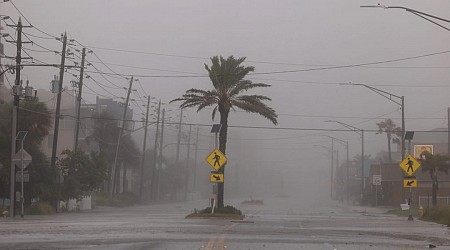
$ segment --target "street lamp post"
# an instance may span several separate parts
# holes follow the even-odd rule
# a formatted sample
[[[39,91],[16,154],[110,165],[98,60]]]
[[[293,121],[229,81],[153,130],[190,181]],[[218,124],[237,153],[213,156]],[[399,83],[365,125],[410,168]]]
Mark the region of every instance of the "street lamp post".
[[[349,83],[346,85],[362,86],[367,88],[376,93],[380,95],[401,107],[402,115],[401,119],[402,121],[402,127],[401,144],[402,150],[401,148],[402,159],[406,158],[405,157],[405,110],[404,106],[405,106],[404,96],[399,96],[382,90],[365,84],[361,84]],[[392,99],[397,97],[397,100]]]
[[[440,24],[433,20],[431,19],[433,19],[445,22],[450,23],[450,20],[439,17],[423,12],[409,8],[401,6],[386,6],[378,4],[379,5],[367,5],[361,6],[359,7],[366,8],[374,8],[393,9],[401,9],[406,11],[417,16],[430,22],[448,31],[450,31],[450,29]]]
[[[340,139],[331,136],[325,135],[323,135],[332,139],[332,141],[335,140],[340,143],[346,147],[346,183],[345,187],[346,191],[346,195],[347,205],[349,202],[349,152],[348,141],[344,141]]]
[[[321,145],[314,145],[312,146],[320,147],[324,148],[331,152],[331,168],[330,185],[330,197],[332,200],[333,196],[333,171],[334,157],[334,153],[335,151],[337,155],[338,153],[338,151],[333,149],[333,138],[332,141],[331,147],[332,148]]]
[[[364,197],[365,180],[364,177],[364,131],[362,128],[360,129],[353,126],[339,121],[333,120],[328,120],[324,122],[335,122],[344,126],[350,129],[354,132],[360,135],[361,135],[361,186],[360,193],[361,203]]]

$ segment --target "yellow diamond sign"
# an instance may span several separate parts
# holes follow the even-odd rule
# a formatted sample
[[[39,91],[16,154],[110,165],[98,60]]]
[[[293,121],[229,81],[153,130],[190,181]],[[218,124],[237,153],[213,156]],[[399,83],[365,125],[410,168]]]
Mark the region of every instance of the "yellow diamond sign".
[[[207,156],[205,160],[209,163],[211,167],[217,171],[222,167],[224,166],[227,161],[227,159],[225,155],[218,149],[215,149]]]
[[[421,164],[410,154],[400,163],[400,167],[405,171],[406,175],[407,173],[410,177],[419,167],[420,169]]]

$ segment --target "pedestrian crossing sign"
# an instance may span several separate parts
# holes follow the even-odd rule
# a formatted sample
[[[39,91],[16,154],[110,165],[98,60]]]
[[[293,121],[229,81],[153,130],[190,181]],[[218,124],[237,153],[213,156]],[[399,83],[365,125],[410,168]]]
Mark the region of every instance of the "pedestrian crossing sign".
[[[410,153],[400,164],[400,166],[405,172],[407,174],[410,176],[418,169],[419,169],[421,165]]]
[[[227,161],[227,157],[218,149],[214,149],[205,159],[213,169],[217,171],[224,166]]]

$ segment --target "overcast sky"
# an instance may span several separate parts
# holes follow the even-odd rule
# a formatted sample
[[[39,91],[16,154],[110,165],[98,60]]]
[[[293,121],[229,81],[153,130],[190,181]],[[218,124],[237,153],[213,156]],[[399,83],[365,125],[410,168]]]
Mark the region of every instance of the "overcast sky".
[[[133,0],[129,1],[109,0],[14,0],[14,4],[28,20],[21,19],[25,25],[29,22],[42,31],[57,36],[66,31],[77,47],[86,46],[96,53],[86,57],[98,70],[89,66],[86,73],[105,86],[106,91],[90,79],[86,79],[83,99],[90,104],[95,101],[95,92],[105,96],[125,97],[126,91],[117,87],[128,87],[127,79],[106,76],[108,81],[94,71],[112,72],[99,61],[95,54],[115,72],[130,75],[137,75],[144,92],[136,82],[135,87],[140,92],[133,97],[141,106],[140,98],[147,93],[165,102],[181,96],[189,88],[211,88],[207,77],[179,77],[205,75],[204,63],[209,64],[209,57],[216,55],[247,57],[246,65],[255,65],[255,73],[269,73],[249,76],[254,82],[265,82],[273,86],[260,92],[274,99],[269,104],[279,113],[279,128],[297,128],[301,129],[322,128],[335,129],[343,127],[325,120],[338,120],[369,131],[377,129],[375,123],[390,117],[400,126],[401,111],[398,105],[361,86],[342,85],[342,83],[362,83],[405,97],[406,130],[426,130],[446,126],[447,109],[450,105],[450,51],[450,32],[405,11],[392,9],[360,8],[360,5],[374,5],[379,1],[341,0],[288,0],[278,1],[256,0],[239,1]],[[231,128],[230,143],[241,143],[259,149],[260,161],[270,165],[272,160],[280,160],[279,168],[297,168],[301,160],[309,166],[319,158],[324,162],[328,162],[325,150],[311,145],[329,145],[329,138],[309,135],[320,133],[315,131],[245,129]],[[30,55],[47,63],[59,63],[60,57],[54,53],[37,52],[45,50],[37,45],[57,51],[61,51],[61,43],[49,37],[35,28],[26,28],[23,32],[40,37],[29,36],[36,44],[24,46],[38,51],[29,51]],[[381,4],[404,6],[449,19],[450,2],[446,0],[421,1],[405,0],[381,2]],[[33,87],[47,89],[51,80],[59,71],[55,68],[24,68],[22,78],[30,80]],[[269,122],[256,115],[237,112],[231,114],[230,125],[273,127]],[[387,148],[385,136],[367,132],[366,151],[373,156],[379,151]],[[350,142],[351,157],[360,152],[360,140],[355,132],[321,132]],[[379,62],[427,55],[433,53],[439,54],[407,60],[361,66],[305,71],[311,69]],[[11,16],[15,22],[20,15],[11,3],[0,3],[0,14]],[[186,122],[208,124],[209,110],[200,119],[190,110]],[[65,76],[64,86],[70,86],[76,71],[69,71]],[[14,46],[7,44],[5,52],[9,57],[15,55]],[[139,108],[134,105],[137,120],[141,117]],[[5,28],[4,32],[15,34],[11,28]],[[204,129],[202,133],[206,137],[210,131]],[[281,71],[298,71],[287,73],[275,73]]]

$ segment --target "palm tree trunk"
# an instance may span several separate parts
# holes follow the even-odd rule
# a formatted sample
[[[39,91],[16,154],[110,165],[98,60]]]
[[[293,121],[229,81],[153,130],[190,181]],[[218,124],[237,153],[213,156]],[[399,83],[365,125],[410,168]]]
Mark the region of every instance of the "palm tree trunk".
[[[219,135],[219,149],[225,156],[226,154],[227,132],[228,126],[228,119],[229,111],[225,110],[224,108],[219,106],[219,111],[221,115],[221,121],[220,119],[221,129]],[[218,207],[224,207],[224,183],[222,182],[223,183],[218,183]],[[225,164],[220,170],[219,168],[219,172],[224,174],[225,170]]]
[[[387,133],[388,145],[388,151],[389,159],[389,163],[392,163],[391,147],[391,137],[390,133]]]
[[[127,178],[127,167],[125,163],[123,165],[123,178],[122,176],[123,182],[122,180],[123,184],[122,182],[123,187],[123,191],[124,193],[127,192],[128,185]]]
[[[431,170],[432,185],[432,202],[433,206],[436,206],[437,204],[437,197],[438,183],[436,170]]]

